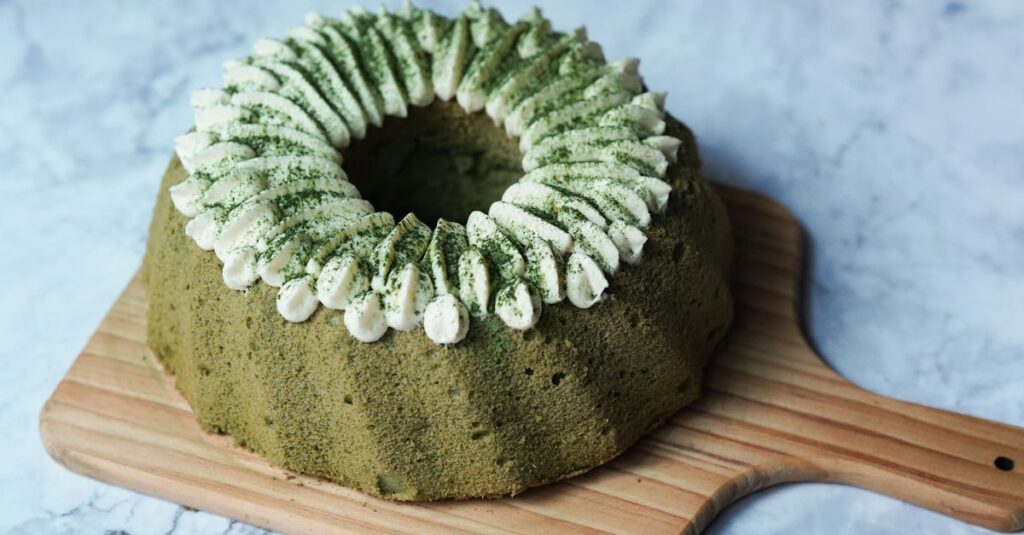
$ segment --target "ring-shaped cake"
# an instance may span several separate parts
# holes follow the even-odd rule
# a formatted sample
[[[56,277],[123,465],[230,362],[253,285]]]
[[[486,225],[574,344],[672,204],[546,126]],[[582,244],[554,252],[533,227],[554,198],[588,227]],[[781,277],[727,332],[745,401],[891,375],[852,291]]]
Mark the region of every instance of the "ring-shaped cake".
[[[730,251],[727,220],[714,194],[697,176],[696,148],[687,129],[664,113],[664,94],[646,91],[634,58],[609,63],[583,30],[557,34],[536,9],[512,24],[477,3],[452,19],[407,4],[397,13],[352,10],[335,20],[314,14],[282,40],[259,39],[251,56],[224,64],[225,87],[194,92],[195,129],[176,140],[177,161],[168,172],[155,213],[144,272],[150,299],[150,345],[171,370],[205,426],[224,432],[280,464],[395,499],[427,499],[507,494],[591,468],[618,453],[697,394],[701,367],[732,321],[726,273]],[[488,206],[473,210],[463,222],[439,218],[432,229],[410,213],[399,220],[365,200],[343,168],[343,154],[389,118],[423,115],[441,129],[482,110],[494,125],[459,125],[480,140],[486,127],[517,140],[522,173]]]

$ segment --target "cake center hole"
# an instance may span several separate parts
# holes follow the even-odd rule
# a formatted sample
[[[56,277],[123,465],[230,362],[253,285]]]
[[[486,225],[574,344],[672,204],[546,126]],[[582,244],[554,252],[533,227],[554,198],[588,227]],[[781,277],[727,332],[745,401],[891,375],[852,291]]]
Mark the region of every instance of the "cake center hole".
[[[364,139],[355,141],[343,151],[343,167],[350,180],[377,210],[390,212],[397,220],[412,212],[428,226],[435,226],[438,217],[464,224],[469,214],[476,209],[486,213],[492,202],[499,200],[505,189],[523,175],[517,139],[510,138],[484,113],[466,114],[456,103],[437,100],[426,107],[410,107],[407,118],[388,117],[381,127],[369,129]]]

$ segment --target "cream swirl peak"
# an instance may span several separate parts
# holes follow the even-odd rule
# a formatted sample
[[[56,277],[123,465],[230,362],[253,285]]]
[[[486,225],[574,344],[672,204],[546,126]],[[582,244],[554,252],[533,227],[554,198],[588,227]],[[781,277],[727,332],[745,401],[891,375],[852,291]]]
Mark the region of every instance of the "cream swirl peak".
[[[602,301],[617,270],[641,261],[646,229],[669,202],[671,187],[663,180],[681,142],[664,134],[664,93],[644,93],[635,58],[606,64],[599,46],[588,40],[584,30],[557,34],[536,8],[516,22],[506,22],[496,10],[475,4],[451,19],[407,3],[396,13],[350,10],[337,19],[311,14],[282,40],[259,39],[250,56],[224,64],[224,87],[194,92],[195,130],[176,139],[176,152],[190,176],[170,189],[174,205],[189,221],[185,232],[223,262],[223,280],[232,289],[243,290],[260,279],[279,290],[276,308],[287,321],[304,322],[321,306],[344,311],[344,324],[356,339],[372,343],[391,329],[410,331],[422,325],[427,336],[438,344],[457,343],[467,335],[472,319],[495,314],[512,329],[530,329],[538,323],[543,306],[567,300],[584,309]],[[473,212],[464,225],[440,219],[433,230],[411,214],[398,222],[363,199],[343,171],[340,150],[389,116],[405,117],[410,106],[424,106],[436,99],[456,99],[467,113],[482,111],[519,140],[524,176],[484,211]]]

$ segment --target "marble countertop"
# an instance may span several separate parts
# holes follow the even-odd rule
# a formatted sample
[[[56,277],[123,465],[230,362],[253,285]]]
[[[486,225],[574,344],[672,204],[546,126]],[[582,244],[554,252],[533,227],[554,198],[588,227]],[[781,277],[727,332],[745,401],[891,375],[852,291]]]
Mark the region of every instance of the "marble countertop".
[[[773,2],[648,0],[634,2],[579,0],[550,2],[545,11],[562,30],[584,22],[610,58],[638,55],[649,87],[669,90],[668,108],[697,132],[708,178],[765,192],[787,205],[807,228],[813,245],[806,299],[807,327],[817,346],[841,374],[880,394],[1024,426],[1024,108],[1024,2],[880,1],[827,3],[795,0]],[[0,280],[8,281],[0,295],[0,439],[0,533],[248,533],[260,530],[74,475],[47,458],[35,422],[40,407],[141,260],[152,202],[175,135],[191,126],[188,96],[193,88],[218,85],[221,61],[244,54],[257,36],[278,36],[300,21],[308,8],[336,14],[349,2],[92,1],[88,3],[0,0]],[[986,533],[981,529],[870,492],[828,484],[793,484],[760,492],[727,509],[708,530],[713,534],[826,533]],[[525,10],[516,2],[495,2],[511,17]],[[449,14],[465,4],[445,1],[436,7]]]

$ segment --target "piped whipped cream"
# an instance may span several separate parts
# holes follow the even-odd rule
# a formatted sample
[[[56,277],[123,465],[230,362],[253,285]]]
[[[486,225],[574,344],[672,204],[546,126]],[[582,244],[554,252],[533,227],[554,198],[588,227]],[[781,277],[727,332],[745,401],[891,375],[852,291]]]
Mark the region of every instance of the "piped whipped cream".
[[[229,289],[243,290],[260,280],[277,289],[277,311],[289,322],[307,321],[320,306],[343,311],[345,328],[363,343],[378,340],[391,329],[405,331],[421,328],[435,344],[456,344],[467,337],[471,323],[493,314],[513,330],[536,327],[544,306],[567,300],[579,308],[590,308],[606,297],[612,276],[625,266],[640,263],[652,218],[666,210],[672,189],[663,177],[677,158],[681,140],[665,134],[664,93],[645,92],[635,57],[608,63],[583,28],[562,35],[536,9],[509,23],[494,9],[475,4],[451,19],[406,3],[398,11],[370,13],[358,7],[335,19],[312,13],[282,39],[259,39],[250,55],[223,64],[223,88],[198,90],[191,96],[196,128],[175,140],[175,151],[190,176],[169,190],[173,205],[190,220],[184,230],[202,249],[212,251],[223,263],[222,276]],[[389,116],[406,117],[409,106],[425,106],[435,99],[455,100],[468,112],[483,111],[519,141],[525,175],[488,208],[472,213],[464,224],[439,220],[433,230],[411,214],[399,221],[363,199],[344,173],[339,150]]]
[[[440,344],[455,344],[465,338],[469,331],[470,319],[468,311],[461,301],[455,296],[451,294],[441,294],[428,304],[424,312],[424,328],[427,335],[434,342]]]

